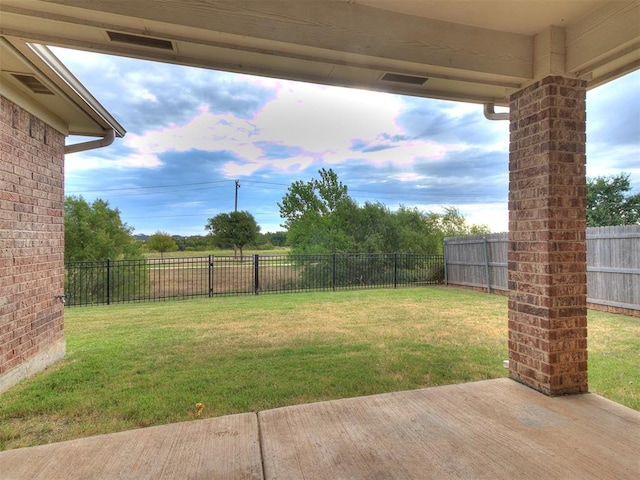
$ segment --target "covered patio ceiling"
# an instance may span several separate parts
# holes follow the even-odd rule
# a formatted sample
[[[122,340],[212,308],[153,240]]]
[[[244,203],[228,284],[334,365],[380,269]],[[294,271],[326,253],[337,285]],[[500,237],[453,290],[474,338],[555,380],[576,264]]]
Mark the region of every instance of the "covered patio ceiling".
[[[164,0],[146,1],[116,0],[0,0],[0,34],[13,43],[31,42],[221,70],[451,100],[506,105],[511,94],[538,79],[552,74],[587,79],[589,89],[640,67],[640,0],[340,0],[261,0],[215,1]]]

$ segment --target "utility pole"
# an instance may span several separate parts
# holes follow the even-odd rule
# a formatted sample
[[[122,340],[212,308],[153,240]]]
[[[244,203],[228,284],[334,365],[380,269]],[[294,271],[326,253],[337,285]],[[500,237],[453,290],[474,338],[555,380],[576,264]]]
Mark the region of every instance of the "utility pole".
[[[234,211],[237,212],[238,206],[238,190],[240,187],[239,181],[237,178],[235,181],[235,202]],[[237,255],[237,247],[234,243],[234,260]]]
[[[239,181],[237,178],[235,181],[235,204],[234,211],[237,212],[238,206],[238,190],[240,187]]]

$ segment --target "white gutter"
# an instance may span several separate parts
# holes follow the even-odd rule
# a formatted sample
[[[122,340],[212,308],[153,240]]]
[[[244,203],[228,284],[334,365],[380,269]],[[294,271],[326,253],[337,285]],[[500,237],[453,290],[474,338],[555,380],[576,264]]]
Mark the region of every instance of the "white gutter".
[[[112,130],[105,131],[104,136],[100,139],[74,144],[69,145],[65,145],[64,149],[64,153],[67,154],[75,153],[105,147],[111,145],[114,141],[116,134],[115,130]]]
[[[499,113],[495,112],[495,104],[491,103],[484,103],[484,115],[487,119],[492,120],[509,120],[509,112],[503,112]]]

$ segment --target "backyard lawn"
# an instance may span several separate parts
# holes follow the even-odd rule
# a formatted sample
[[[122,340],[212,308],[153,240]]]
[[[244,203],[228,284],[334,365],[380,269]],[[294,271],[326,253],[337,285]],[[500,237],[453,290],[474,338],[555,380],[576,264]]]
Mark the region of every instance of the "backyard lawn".
[[[108,432],[303,403],[502,377],[508,375],[501,362],[506,359],[507,313],[505,297],[445,287],[432,287],[248,296],[136,304],[69,308],[65,312],[67,355],[60,363],[0,395],[0,450],[48,443]],[[591,391],[640,411],[640,319],[589,311],[589,382]]]

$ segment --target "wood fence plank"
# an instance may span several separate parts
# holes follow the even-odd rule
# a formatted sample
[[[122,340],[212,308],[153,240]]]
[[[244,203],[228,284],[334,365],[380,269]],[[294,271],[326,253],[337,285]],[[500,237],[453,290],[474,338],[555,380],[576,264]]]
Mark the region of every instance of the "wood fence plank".
[[[603,305],[635,310],[640,310],[640,225],[633,226],[597,227],[587,228],[587,280],[588,302]],[[507,257],[508,233],[496,234],[446,238],[444,248],[448,284],[477,287],[507,291]],[[489,286],[486,282],[484,252],[485,244],[489,271]]]

